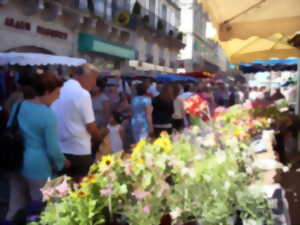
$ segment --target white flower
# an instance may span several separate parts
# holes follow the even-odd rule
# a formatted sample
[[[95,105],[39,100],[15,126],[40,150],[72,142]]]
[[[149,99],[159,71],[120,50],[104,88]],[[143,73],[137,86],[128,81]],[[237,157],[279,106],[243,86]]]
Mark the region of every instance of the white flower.
[[[200,130],[199,126],[193,126],[191,130],[191,132],[194,136],[195,135],[199,134]]]
[[[203,140],[203,138],[201,137],[196,137],[195,139],[195,143],[198,144],[202,144]]]
[[[196,155],[195,158],[197,160],[202,160],[204,158],[203,154],[200,153]]]
[[[240,151],[241,150],[237,147],[233,148],[233,150],[234,153],[239,153]]]
[[[193,168],[186,168],[186,167],[182,169],[181,172],[183,176],[186,175],[190,176],[191,178],[195,178],[196,176],[195,169]]]
[[[235,176],[235,172],[231,170],[229,172],[228,170],[228,174],[230,177],[234,177]]]
[[[219,164],[220,162],[220,164],[224,162],[225,162],[226,158],[226,155],[224,151],[220,151],[216,152],[217,156],[217,160]]]
[[[206,181],[209,182],[212,180],[212,177],[208,175],[204,174],[206,175],[203,176]]]
[[[232,137],[227,139],[226,138],[225,143],[228,147],[229,146],[234,147],[232,146],[237,146],[238,144],[238,139],[236,137]]]
[[[207,135],[204,139],[203,137],[203,142],[202,144],[207,147],[211,147],[216,145],[215,136],[212,134]]]
[[[212,192],[212,195],[215,197],[219,196],[218,195],[218,193],[216,189],[215,188]]]
[[[261,220],[257,219],[258,220],[250,219],[245,219],[243,222],[243,224],[248,225],[263,225],[263,221],[260,219]]]
[[[174,220],[181,216],[182,210],[181,209],[177,207],[176,209],[175,207],[175,209],[171,211],[170,216],[171,214],[172,219],[174,219]]]
[[[234,225],[235,223],[236,218],[234,217],[231,217],[227,218],[227,224],[230,225]]]
[[[227,180],[224,185],[224,187],[227,191],[230,187],[231,185]]]
[[[247,167],[246,168],[246,173],[248,174],[252,174],[253,172],[253,168],[249,166]]]

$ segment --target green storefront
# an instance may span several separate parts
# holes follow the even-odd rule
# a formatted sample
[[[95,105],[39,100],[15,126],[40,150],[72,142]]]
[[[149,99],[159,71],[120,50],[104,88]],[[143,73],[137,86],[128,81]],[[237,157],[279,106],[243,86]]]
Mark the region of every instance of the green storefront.
[[[123,60],[131,60],[136,59],[136,51],[132,48],[115,43],[86,33],[80,33],[79,36],[79,44],[78,42],[79,49],[77,49],[81,52],[84,52],[99,53],[103,56],[107,55],[108,56],[112,57],[116,57]]]

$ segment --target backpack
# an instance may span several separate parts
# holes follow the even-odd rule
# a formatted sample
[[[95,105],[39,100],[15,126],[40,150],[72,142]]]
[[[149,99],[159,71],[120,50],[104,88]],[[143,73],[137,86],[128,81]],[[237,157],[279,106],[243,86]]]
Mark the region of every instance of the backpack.
[[[11,125],[4,130],[0,135],[0,144],[1,148],[0,153],[0,170],[4,170],[5,171],[10,172],[18,170],[22,167],[23,159],[24,144],[22,135],[19,128],[19,124],[18,117],[21,106],[23,102],[18,103],[18,104],[13,116]]]

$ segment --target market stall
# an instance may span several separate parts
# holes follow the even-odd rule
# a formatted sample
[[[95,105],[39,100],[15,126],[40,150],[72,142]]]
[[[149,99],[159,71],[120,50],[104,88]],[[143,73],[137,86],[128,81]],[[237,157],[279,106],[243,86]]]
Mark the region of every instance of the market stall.
[[[157,80],[159,82],[197,82],[197,79],[193,77],[189,76],[185,76],[174,74],[157,74],[155,75],[154,76],[155,80]]]
[[[257,60],[251,63],[240,63],[238,64],[239,70],[240,70],[245,73],[253,73],[271,71],[297,71],[297,67],[298,61],[296,58],[290,58],[288,59],[273,59],[264,61],[260,60]]]
[[[86,63],[87,62],[85,59],[75,58],[64,56],[59,56],[46,54],[36,53],[25,53],[10,52],[6,53],[0,53],[0,66],[9,65],[13,66],[14,65],[25,66],[29,65],[30,66],[37,66],[56,65],[75,66],[79,66]]]
[[[131,155],[114,154],[105,156],[93,165],[89,174],[78,185],[64,176],[48,183],[42,190],[47,206],[40,216],[30,217],[31,225],[48,224],[71,224],[76,222],[80,224],[116,224],[147,225],[160,224],[167,225],[175,223],[184,224],[196,223],[233,225],[243,221],[243,224],[271,224],[275,221],[281,221],[277,224],[290,225],[283,189],[278,185],[274,185],[274,176],[277,170],[284,167],[275,161],[272,149],[273,133],[263,131],[271,126],[269,119],[278,117],[281,106],[275,105],[257,107],[245,105],[238,105],[228,109],[218,109],[213,113],[213,117],[206,121],[200,119],[208,113],[208,103],[196,95],[187,100],[186,110],[190,115],[199,119],[192,127],[179,134],[172,136],[162,133],[160,138],[153,140],[143,140],[135,146]],[[258,136],[262,136],[266,147],[258,151],[250,145],[251,140]],[[259,151],[261,156],[256,156]]]

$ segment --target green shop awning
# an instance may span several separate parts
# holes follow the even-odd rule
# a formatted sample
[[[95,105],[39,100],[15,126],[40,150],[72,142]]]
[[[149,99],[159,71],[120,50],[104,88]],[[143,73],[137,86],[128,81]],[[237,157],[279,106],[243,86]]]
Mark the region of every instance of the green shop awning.
[[[96,52],[109,55],[131,60],[136,58],[136,53],[134,49],[129,47],[123,46],[119,44],[108,41],[85,33],[81,33],[79,36],[79,51],[84,52]]]

